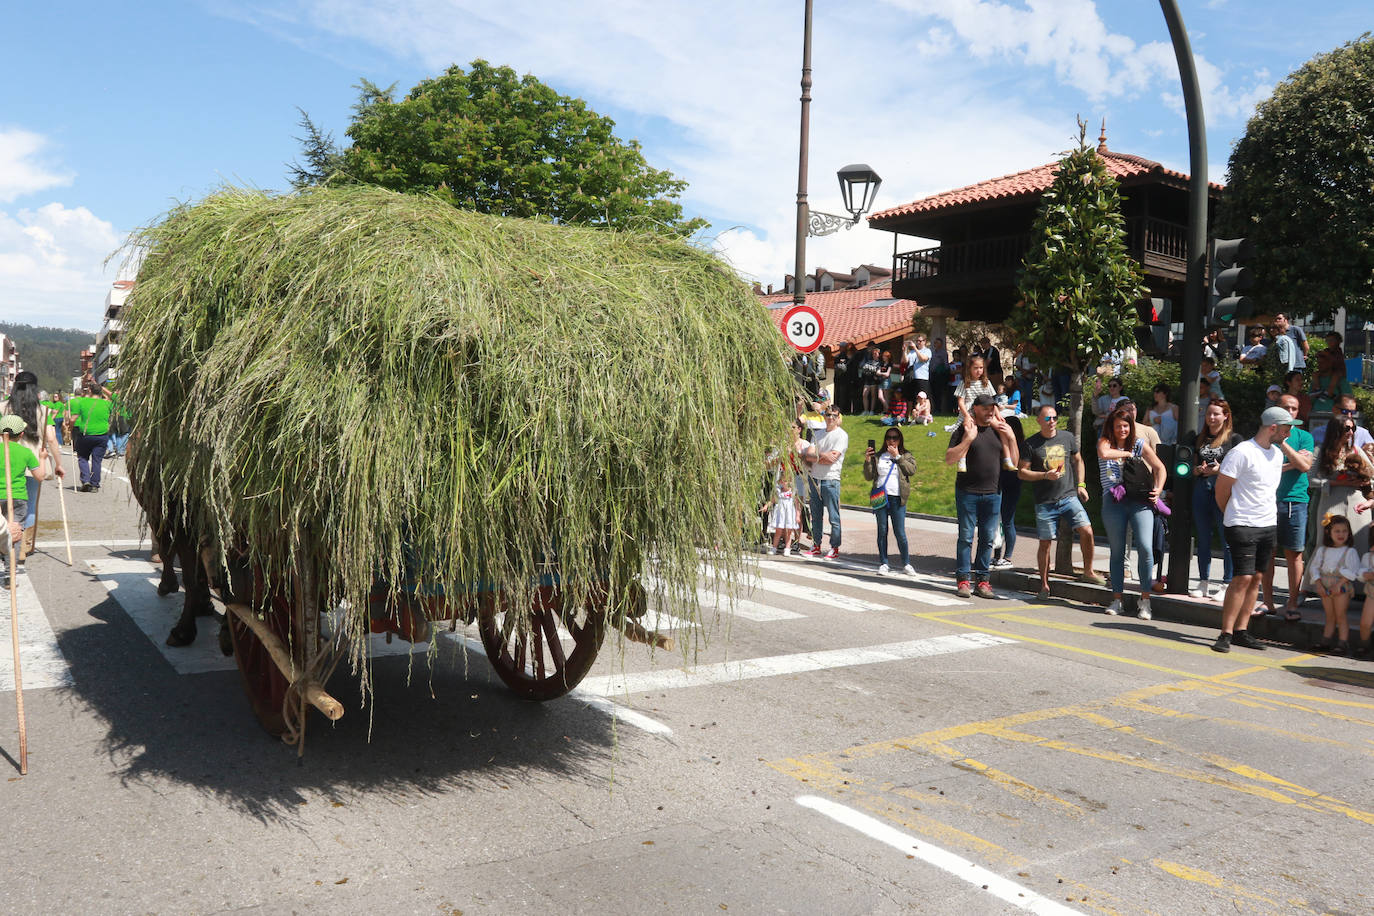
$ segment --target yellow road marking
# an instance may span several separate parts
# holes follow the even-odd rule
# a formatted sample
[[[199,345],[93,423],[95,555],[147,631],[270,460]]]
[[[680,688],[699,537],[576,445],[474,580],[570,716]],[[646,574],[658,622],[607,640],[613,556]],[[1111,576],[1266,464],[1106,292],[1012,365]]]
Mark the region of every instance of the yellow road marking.
[[[1311,909],[1304,902],[1295,900],[1280,901],[1252,891],[1245,887],[1228,882],[1219,876],[1207,871],[1175,862],[1159,859],[1153,859],[1150,864],[1176,878],[1226,892],[1247,901],[1251,901],[1284,911],[1289,907],[1297,907],[1306,912],[1318,912]]]

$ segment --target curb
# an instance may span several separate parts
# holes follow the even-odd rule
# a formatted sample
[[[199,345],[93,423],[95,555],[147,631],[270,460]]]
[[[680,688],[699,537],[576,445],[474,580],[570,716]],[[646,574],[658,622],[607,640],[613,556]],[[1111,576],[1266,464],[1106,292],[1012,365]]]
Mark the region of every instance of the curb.
[[[1304,650],[1320,640],[1324,624],[1321,619],[1313,620],[1305,613],[1302,622],[1290,622],[1267,616],[1251,616],[1247,629],[1256,637],[1272,642],[1287,643]],[[1168,593],[1151,594],[1151,605],[1153,618],[1219,629],[1221,620],[1221,605],[1180,598]],[[1051,573],[1050,588],[1052,597],[1097,606],[1104,606],[1112,599],[1109,588],[1079,581],[1057,578]],[[1035,595],[1038,591],[1039,575],[1012,569],[991,570],[990,577],[994,586]],[[1123,597],[1123,611],[1134,616],[1139,594],[1126,593]]]

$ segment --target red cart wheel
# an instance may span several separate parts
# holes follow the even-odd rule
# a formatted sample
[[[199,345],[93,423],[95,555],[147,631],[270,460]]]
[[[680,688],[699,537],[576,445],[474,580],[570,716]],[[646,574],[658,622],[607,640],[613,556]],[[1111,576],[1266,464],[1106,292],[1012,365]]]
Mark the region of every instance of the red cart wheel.
[[[575,619],[564,620],[559,593],[556,588],[546,587],[538,590],[534,606],[523,614],[488,603],[479,616],[479,632],[488,657],[498,675],[517,695],[529,700],[546,701],[565,695],[583,679],[593,665],[604,634],[604,613],[601,608],[589,609],[584,622],[578,624]]]
[[[273,661],[266,647],[254,632],[231,611],[226,616],[233,651],[243,686],[257,719],[267,732],[278,737],[288,731],[283,712],[283,705],[290,683]],[[291,650],[293,658],[300,662],[303,645],[295,632],[292,603],[282,594],[273,594],[269,600],[255,602],[255,606],[263,609],[264,623]]]

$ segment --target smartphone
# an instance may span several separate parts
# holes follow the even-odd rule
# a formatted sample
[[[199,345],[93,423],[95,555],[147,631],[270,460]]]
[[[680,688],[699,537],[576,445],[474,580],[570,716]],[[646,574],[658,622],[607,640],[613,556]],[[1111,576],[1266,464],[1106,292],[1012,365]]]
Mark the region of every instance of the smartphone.
[[[867,449],[876,451],[875,442],[874,438],[867,441]]]

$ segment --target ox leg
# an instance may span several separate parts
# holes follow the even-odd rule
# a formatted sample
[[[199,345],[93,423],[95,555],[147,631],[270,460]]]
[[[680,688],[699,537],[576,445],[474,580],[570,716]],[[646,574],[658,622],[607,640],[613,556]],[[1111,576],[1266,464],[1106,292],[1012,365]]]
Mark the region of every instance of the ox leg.
[[[164,596],[177,592],[179,588],[178,579],[173,564],[175,550],[169,549],[166,537],[153,534],[154,557],[160,556],[162,567],[162,576],[157,588],[157,595]]]
[[[196,617],[209,615],[214,613],[207,581],[194,550],[188,547],[178,549],[182,565],[182,575],[186,590],[182,612],[166,641],[169,646],[182,647],[194,643],[197,633]]]

